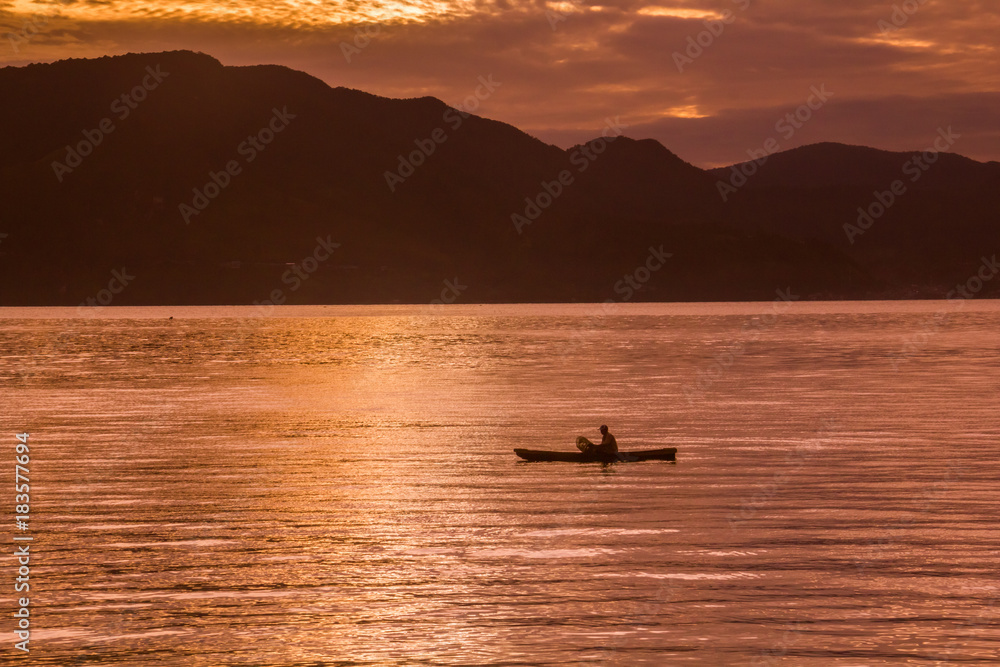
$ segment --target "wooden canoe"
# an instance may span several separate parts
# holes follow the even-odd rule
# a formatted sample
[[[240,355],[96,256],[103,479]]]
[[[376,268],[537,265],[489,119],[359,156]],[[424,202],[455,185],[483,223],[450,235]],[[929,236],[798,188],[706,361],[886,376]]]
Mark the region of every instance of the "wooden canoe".
[[[677,448],[666,448],[665,449],[625,452],[614,454],[586,455],[581,452],[570,452],[518,449],[514,449],[515,454],[522,459],[529,461],[585,462],[613,462],[621,460],[632,462],[653,460],[668,461],[675,461]]]

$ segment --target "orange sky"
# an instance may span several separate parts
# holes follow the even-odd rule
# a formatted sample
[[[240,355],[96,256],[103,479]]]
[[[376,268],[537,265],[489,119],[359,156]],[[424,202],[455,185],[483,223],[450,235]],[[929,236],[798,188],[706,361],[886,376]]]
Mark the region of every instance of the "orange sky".
[[[392,97],[434,95],[455,106],[476,89],[478,76],[491,75],[503,84],[479,109],[479,113],[517,126],[549,142],[565,146],[599,135],[607,117],[618,117],[633,138],[653,137],[695,165],[710,166],[738,161],[773,137],[783,149],[827,139],[899,150],[926,148],[940,127],[952,126],[962,137],[953,150],[981,160],[1000,160],[1000,8],[994,0],[827,0],[681,0],[592,2],[531,0],[384,0],[373,2],[190,0],[72,2],[0,1],[1,63],[11,65],[142,51],[190,49],[211,54],[227,64],[279,63],[309,72],[329,82]],[[809,100],[813,86],[833,94],[801,127],[776,124]]]

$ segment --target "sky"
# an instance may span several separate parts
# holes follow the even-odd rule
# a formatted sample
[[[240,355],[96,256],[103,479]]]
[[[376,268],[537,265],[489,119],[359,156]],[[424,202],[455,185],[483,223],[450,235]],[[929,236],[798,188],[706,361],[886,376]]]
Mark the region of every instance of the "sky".
[[[498,83],[476,113],[511,124],[547,142],[566,147],[597,137],[611,121],[632,138],[654,138],[684,159],[703,168],[745,161],[751,152],[833,141],[899,151],[930,148],[941,127],[961,136],[952,150],[979,160],[1000,160],[1000,7],[995,0],[593,0],[419,0],[415,1],[229,0],[0,0],[0,66],[71,58],[183,49],[206,52],[228,65],[281,64],[313,74],[333,86],[346,86],[389,97],[435,96],[456,107],[476,91],[481,76]]]

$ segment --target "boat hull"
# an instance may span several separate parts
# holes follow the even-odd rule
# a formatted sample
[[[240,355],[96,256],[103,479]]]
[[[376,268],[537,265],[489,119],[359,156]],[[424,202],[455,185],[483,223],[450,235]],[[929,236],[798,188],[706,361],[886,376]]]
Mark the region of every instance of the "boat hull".
[[[610,463],[622,460],[630,462],[646,461],[650,460],[671,461],[676,461],[676,448],[667,448],[663,449],[627,452],[619,452],[621,458],[616,454],[587,455],[580,452],[567,452],[520,449],[514,449],[515,454],[522,459],[529,461],[577,462],[581,463],[596,462]]]

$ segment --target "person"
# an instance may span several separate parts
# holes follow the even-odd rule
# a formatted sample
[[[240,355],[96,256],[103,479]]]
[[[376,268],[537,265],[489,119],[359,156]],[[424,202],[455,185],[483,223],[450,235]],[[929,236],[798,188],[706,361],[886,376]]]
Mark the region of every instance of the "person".
[[[618,447],[615,437],[610,433],[607,425],[601,425],[600,430],[602,437],[601,444],[595,445],[582,436],[578,437],[577,442],[577,447],[585,454],[603,454],[618,453]]]

